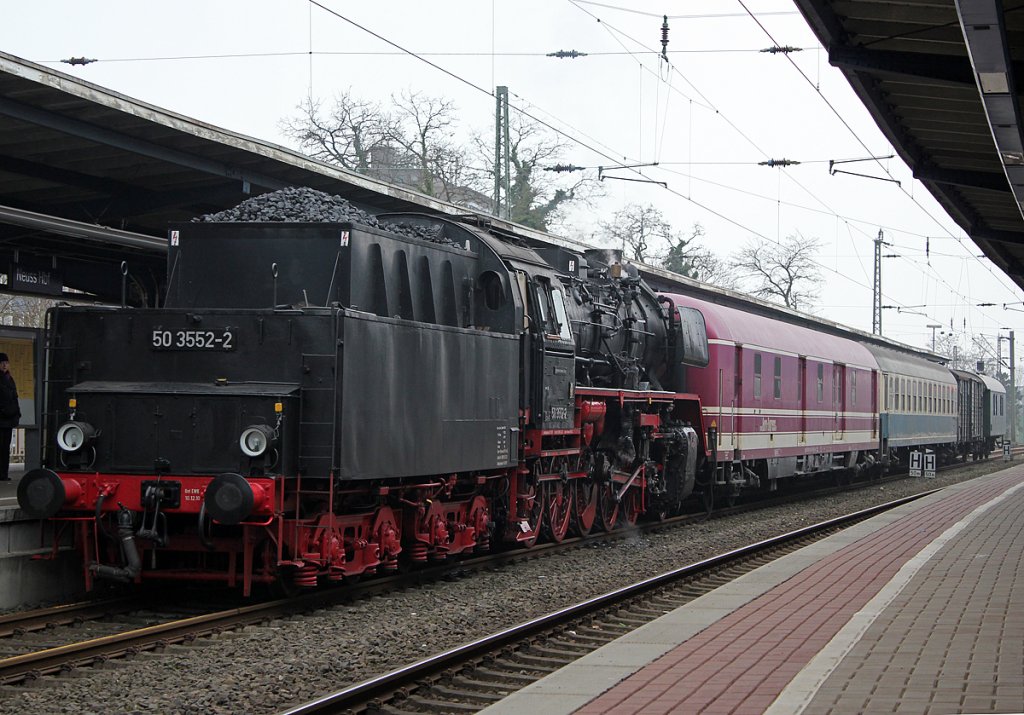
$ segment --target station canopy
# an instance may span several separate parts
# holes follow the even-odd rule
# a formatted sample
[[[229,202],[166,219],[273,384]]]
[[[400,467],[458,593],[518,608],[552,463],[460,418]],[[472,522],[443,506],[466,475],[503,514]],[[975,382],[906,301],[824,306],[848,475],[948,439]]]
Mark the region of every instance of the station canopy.
[[[465,209],[312,159],[290,149],[237,134],[131,98],[67,74],[0,52],[0,273],[7,278],[0,290],[68,296],[74,290],[115,302],[120,300],[123,262],[136,301],[153,304],[165,271],[167,224],[236,206],[251,196],[291,186],[309,187],[342,197],[374,211],[410,211],[447,214],[465,213]]]
[[[827,52],[830,64],[840,69],[876,122],[914,174],[981,250],[1019,286],[1024,288],[1024,146],[1022,142],[1021,99],[1024,76],[1024,3],[1016,0],[794,0]]]

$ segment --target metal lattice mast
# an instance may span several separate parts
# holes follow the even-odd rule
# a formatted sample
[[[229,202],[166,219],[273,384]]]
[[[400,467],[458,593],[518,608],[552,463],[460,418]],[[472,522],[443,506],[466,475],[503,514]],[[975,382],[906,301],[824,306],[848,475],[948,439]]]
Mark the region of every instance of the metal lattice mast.
[[[879,229],[878,236],[875,240],[874,253],[874,273],[873,306],[872,334],[882,335],[882,314],[881,301],[882,297],[881,288],[881,251],[883,243],[883,231]]]
[[[508,96],[508,86],[497,86],[495,94],[496,101],[495,124],[494,187],[494,215],[498,217],[510,218],[511,212],[510,199],[509,115]]]
[[[1009,342],[1010,380],[1008,401],[1010,402],[1010,423],[1009,427],[1010,439],[1011,444],[1017,444],[1017,438],[1016,434],[1018,406],[1015,370],[1015,353],[1014,330],[1009,330]]]

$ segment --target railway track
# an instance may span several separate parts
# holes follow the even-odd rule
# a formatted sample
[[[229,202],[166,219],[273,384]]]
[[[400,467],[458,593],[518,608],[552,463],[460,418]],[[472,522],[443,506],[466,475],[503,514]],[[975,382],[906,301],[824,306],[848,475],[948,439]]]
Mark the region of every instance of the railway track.
[[[118,657],[163,649],[172,645],[192,642],[196,639],[348,602],[401,588],[408,588],[480,569],[500,568],[524,559],[542,558],[566,550],[613,540],[634,538],[638,532],[668,529],[706,520],[708,516],[700,512],[583,539],[568,539],[559,544],[541,544],[532,549],[501,552],[375,579],[338,589],[313,591],[296,597],[222,609],[189,609],[127,597],[59,606],[54,608],[0,616],[0,684],[14,684],[70,671]],[[721,518],[860,487],[876,487],[900,477],[891,477],[851,486],[831,486],[810,492],[805,491],[718,510],[711,517]],[[617,631],[612,627],[603,627],[600,634],[589,633],[587,638],[600,645],[601,639]],[[575,653],[579,646],[565,646]]]
[[[328,715],[344,713],[372,713],[384,715],[406,715],[410,713],[474,713],[615,639],[767,563],[869,517],[932,492],[925,492],[815,525],[721,555],[640,582],[532,620],[285,711],[284,715]]]
[[[150,603],[144,598],[130,597],[99,602],[87,602],[8,616],[1,620],[0,658],[0,684],[9,685],[37,679],[43,676],[69,672],[81,667],[105,662],[109,659],[164,648],[172,644],[181,643],[269,617],[263,605],[210,612],[206,609],[191,609]]]

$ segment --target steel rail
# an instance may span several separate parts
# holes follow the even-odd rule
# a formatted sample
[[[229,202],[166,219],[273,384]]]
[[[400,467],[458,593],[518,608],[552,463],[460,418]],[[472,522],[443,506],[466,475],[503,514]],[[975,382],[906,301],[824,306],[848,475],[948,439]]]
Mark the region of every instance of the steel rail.
[[[140,606],[138,597],[127,596],[122,597],[72,603],[46,608],[0,615],[0,638],[5,638],[64,625],[72,624],[138,609]]]
[[[931,490],[812,525],[721,554],[598,596],[479,639],[283,711],[280,715],[319,715],[349,711],[359,705],[385,697],[416,681],[439,673],[544,631],[548,631],[566,623],[681,579],[696,576],[774,548],[861,520],[939,491]]]
[[[226,610],[131,630],[120,633],[15,656],[0,660],[0,684],[5,684],[94,663],[113,657],[136,653],[192,640],[198,636],[216,633],[272,618],[276,615],[295,612],[296,604],[292,598]]]

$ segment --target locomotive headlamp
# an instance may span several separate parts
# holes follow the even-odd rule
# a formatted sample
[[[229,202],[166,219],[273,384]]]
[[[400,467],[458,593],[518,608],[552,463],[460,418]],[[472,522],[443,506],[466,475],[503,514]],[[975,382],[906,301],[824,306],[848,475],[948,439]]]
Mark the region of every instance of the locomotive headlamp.
[[[69,452],[76,452],[89,444],[96,437],[96,429],[87,423],[78,421],[72,421],[66,423],[59,428],[57,432],[56,438],[58,446],[64,451]]]
[[[247,457],[259,457],[265,454],[268,449],[276,440],[276,436],[274,430],[270,427],[266,425],[251,425],[244,430],[239,440],[239,444],[242,451]]]

